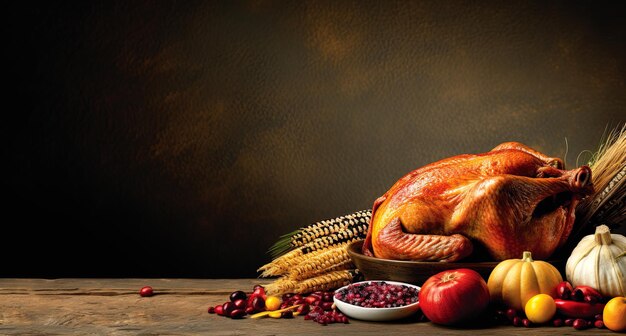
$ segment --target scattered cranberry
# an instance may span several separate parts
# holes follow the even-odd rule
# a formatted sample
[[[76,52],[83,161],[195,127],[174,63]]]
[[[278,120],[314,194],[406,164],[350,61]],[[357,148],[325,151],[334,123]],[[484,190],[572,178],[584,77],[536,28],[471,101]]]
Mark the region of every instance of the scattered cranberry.
[[[322,310],[322,308],[318,306],[314,306],[309,313],[305,316],[304,320],[312,320],[321,324],[325,326],[326,325],[332,323],[349,323],[348,318],[344,315],[336,310],[326,311]]]
[[[265,300],[263,297],[259,296],[255,296],[252,301],[252,302],[251,306],[253,307],[255,311],[260,312],[264,310],[265,308]]]
[[[516,309],[511,308],[507,309],[506,314],[507,318],[512,322],[513,320],[517,315],[517,311],[515,310]]]
[[[143,297],[149,297],[154,295],[154,292],[152,287],[150,286],[145,286],[141,288],[139,294]]]
[[[601,321],[603,320],[603,316],[602,314],[598,314],[594,316],[595,321],[596,320],[601,320]]]
[[[604,322],[603,324],[603,320],[597,320],[594,322],[594,326],[599,329],[601,329],[605,327]]]
[[[529,319],[525,318],[522,321],[523,326],[527,328],[529,328],[533,326],[531,321]]]
[[[223,306],[221,305],[219,305],[214,307],[214,311],[217,315],[224,316]]]
[[[246,300],[247,298],[247,296],[245,292],[238,290],[240,291],[236,291],[230,294],[230,298],[231,302],[234,302],[238,300]]]
[[[250,306],[249,306],[247,307],[246,307],[244,311],[245,311],[246,314],[254,314],[255,312],[254,308]]]
[[[299,308],[298,306],[297,311],[298,315],[304,315],[308,314],[310,310],[310,306],[309,305],[305,303],[306,304],[302,304]]]
[[[244,317],[245,315],[245,311],[242,309],[236,309],[232,311],[231,311],[229,315],[231,318],[236,319],[240,319]]]
[[[554,320],[553,321],[553,326],[556,327],[562,327],[564,325],[564,321],[562,319],[558,319],[558,318]]]
[[[293,318],[294,316],[293,317],[293,312],[290,310],[286,311],[281,313],[281,318]]]
[[[309,305],[313,305],[316,301],[319,301],[319,299],[311,295],[309,296],[308,296],[304,299]]]
[[[590,324],[589,322],[583,319],[575,319],[572,325],[575,329],[579,330],[583,330],[588,328]]]
[[[570,318],[566,319],[565,318],[564,324],[567,326],[573,326],[573,324],[575,320],[576,319]]]
[[[322,302],[320,305],[320,306],[324,311],[328,311],[332,310],[333,302]]]
[[[523,325],[523,319],[521,317],[517,316],[516,315],[513,319],[513,325],[517,327],[519,327]]]
[[[227,302],[223,304],[223,311],[224,315],[229,316],[230,316],[231,312],[236,309],[235,304],[232,302]]]
[[[240,299],[236,300],[232,303],[235,305],[236,309],[241,309],[245,310],[247,305],[247,303],[245,299]]]
[[[211,306],[209,307],[208,308],[208,313],[211,314],[215,314],[215,307]]]

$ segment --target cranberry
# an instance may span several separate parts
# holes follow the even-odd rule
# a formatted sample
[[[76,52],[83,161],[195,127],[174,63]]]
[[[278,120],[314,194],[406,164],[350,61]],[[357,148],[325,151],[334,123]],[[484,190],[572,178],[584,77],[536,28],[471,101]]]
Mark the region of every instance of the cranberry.
[[[291,293],[287,293],[283,294],[281,299],[282,299],[283,302],[287,301],[295,294]]]
[[[506,316],[512,323],[513,319],[517,316],[517,311],[515,309],[511,308],[508,308],[506,312]]]
[[[230,299],[233,303],[234,302],[238,300],[246,300],[247,298],[247,296],[245,292],[238,290],[240,291],[236,291],[230,294]]]
[[[532,323],[529,319],[525,318],[522,321],[523,326],[527,328],[532,327]]]
[[[154,292],[152,287],[150,286],[145,286],[141,288],[139,294],[143,297],[149,297],[154,295]]]
[[[579,330],[583,330],[588,328],[590,323],[587,321],[583,319],[575,319],[572,325],[575,329]]]
[[[576,319],[570,318],[566,319],[565,318],[564,324],[567,326],[572,326],[575,320]]]
[[[290,310],[286,311],[281,313],[281,318],[293,318],[294,316],[293,317],[293,312]]]
[[[602,314],[598,314],[594,316],[594,319],[597,320],[603,320],[603,316]]]
[[[253,307],[255,311],[263,311],[265,308],[265,301],[263,297],[259,296],[255,296],[253,300],[252,301],[252,307]]]
[[[223,306],[221,305],[219,305],[214,307],[214,312],[218,315],[222,316],[224,315]]]
[[[266,297],[266,295],[264,287],[259,285],[255,285],[254,288],[252,295],[257,296],[261,296],[264,300]]]
[[[322,297],[322,301],[329,302],[333,301],[332,294],[330,293],[324,293]]]
[[[333,303],[331,302],[322,302],[320,306],[324,311],[328,311],[332,310],[332,307]]]
[[[553,326],[556,327],[562,327],[564,325],[564,321],[561,319],[557,319],[553,320]]]
[[[234,319],[239,319],[243,318],[246,314],[244,310],[242,309],[236,309],[232,311],[229,316]]]
[[[208,313],[211,314],[215,314],[215,307],[211,306],[209,307],[208,308]]]
[[[415,303],[418,299],[418,292],[415,288],[403,285],[395,285],[389,284],[384,281],[378,281],[376,282],[353,284],[335,293],[335,298],[350,304],[363,307],[377,308],[378,307],[397,307]],[[322,302],[330,302],[332,296],[327,293],[322,293]]]
[[[523,325],[523,319],[521,317],[517,316],[516,315],[513,319],[513,325],[517,327],[519,327]]]
[[[248,314],[253,314],[255,311],[253,307],[249,306],[245,308],[245,313]]]
[[[233,310],[237,309],[236,308],[235,304],[232,302],[227,302],[222,305],[224,315],[229,316]]]
[[[309,305],[305,303],[306,304],[302,304],[299,308],[298,306],[297,311],[298,315],[304,315],[308,314],[310,310],[310,306]]]
[[[599,329],[601,329],[605,327],[605,326],[602,320],[597,320],[594,322],[594,326]]]
[[[237,310],[238,309],[246,309],[247,303],[245,299],[238,299],[233,302]]]

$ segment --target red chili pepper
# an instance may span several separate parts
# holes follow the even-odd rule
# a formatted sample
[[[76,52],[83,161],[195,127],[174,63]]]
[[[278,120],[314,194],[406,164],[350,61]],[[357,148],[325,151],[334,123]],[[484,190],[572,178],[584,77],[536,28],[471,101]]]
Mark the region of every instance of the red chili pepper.
[[[595,289],[589,286],[576,286],[573,291],[572,299],[573,298],[577,301],[591,301],[588,299],[585,298],[587,297],[592,297],[600,301],[603,299],[603,296]]]
[[[601,303],[590,304],[590,303],[567,300],[559,299],[555,299],[556,306],[559,313],[567,317],[576,318],[593,318],[597,314],[602,313],[604,308],[605,304]]]
[[[574,290],[571,284],[567,281],[563,281],[557,285],[556,289],[558,297],[558,298],[563,299],[570,299]]]

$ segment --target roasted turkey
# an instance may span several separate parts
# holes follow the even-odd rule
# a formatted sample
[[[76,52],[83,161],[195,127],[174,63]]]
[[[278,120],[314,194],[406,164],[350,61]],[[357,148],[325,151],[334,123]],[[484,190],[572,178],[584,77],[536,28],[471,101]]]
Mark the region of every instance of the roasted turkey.
[[[471,255],[475,245],[495,260],[501,260],[520,257],[524,251],[531,251],[534,258],[545,259],[551,256],[556,249],[565,243],[574,225],[576,205],[580,199],[592,193],[591,170],[587,166],[565,171],[562,159],[549,157],[522,144],[514,142],[506,142],[486,153],[473,155],[467,154],[448,158],[425,166],[411,172],[399,180],[383,195],[374,202],[371,221],[363,248],[365,254],[385,259],[424,261],[456,261]]]

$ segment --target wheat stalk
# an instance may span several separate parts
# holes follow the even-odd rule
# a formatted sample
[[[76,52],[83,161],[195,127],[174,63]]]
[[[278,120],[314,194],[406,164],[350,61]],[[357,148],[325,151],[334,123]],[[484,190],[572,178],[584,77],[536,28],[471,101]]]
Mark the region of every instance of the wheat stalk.
[[[591,158],[589,165],[592,171],[592,179],[595,190],[594,194],[582,200],[576,210],[576,231],[573,235],[574,240],[580,239],[581,235],[589,234],[591,229],[600,224],[605,224],[612,228],[620,227],[626,220],[626,208],[625,204],[626,188],[626,124],[620,128],[615,128],[601,144],[598,150]]]

